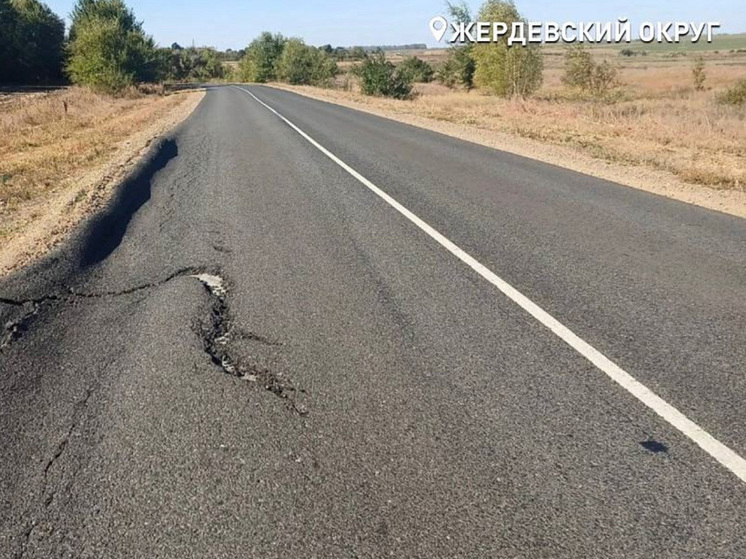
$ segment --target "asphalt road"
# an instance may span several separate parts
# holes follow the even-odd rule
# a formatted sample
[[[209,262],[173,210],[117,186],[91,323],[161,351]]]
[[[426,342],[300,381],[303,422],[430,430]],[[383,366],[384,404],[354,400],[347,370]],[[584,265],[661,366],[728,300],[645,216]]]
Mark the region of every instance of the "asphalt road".
[[[746,485],[735,462],[729,468],[615,380],[401,212],[244,90],[224,87],[211,89],[193,115],[157,148],[108,208],[49,258],[0,283],[0,524],[0,557],[544,557],[746,557]],[[745,221],[265,86],[245,88],[369,182],[425,222],[715,439],[738,459],[746,455],[746,232]]]

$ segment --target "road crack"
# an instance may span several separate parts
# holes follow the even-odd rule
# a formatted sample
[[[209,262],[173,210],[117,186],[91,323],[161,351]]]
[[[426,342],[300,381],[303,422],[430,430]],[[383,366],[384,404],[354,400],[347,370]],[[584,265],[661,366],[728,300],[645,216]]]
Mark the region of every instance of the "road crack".
[[[125,289],[116,291],[82,292],[70,288],[66,291],[41,296],[36,298],[18,299],[0,297],[0,303],[10,306],[24,309],[23,313],[17,318],[6,323],[0,335],[0,354],[9,345],[22,337],[29,329],[33,321],[46,304],[61,303],[72,303],[77,300],[88,299],[116,298],[159,287],[175,279],[204,272],[204,268],[198,267],[183,267],[160,280],[141,284]]]
[[[244,332],[233,326],[228,301],[228,291],[221,277],[216,275],[201,274],[193,276],[203,283],[213,300],[209,320],[198,323],[195,328],[203,343],[203,348],[210,358],[211,362],[229,375],[260,385],[266,390],[285,401],[288,409],[300,415],[308,415],[308,409],[296,400],[296,394],[305,392],[298,389],[283,375],[255,365],[237,357],[231,349],[231,343],[236,340],[249,340],[272,346],[281,346],[281,342],[275,342],[253,332]]]
[[[42,471],[40,487],[38,495],[39,503],[31,519],[21,534],[20,549],[15,554],[15,558],[25,557],[33,536],[37,541],[41,541],[47,536],[46,532],[35,535],[37,527],[45,525],[48,521],[48,514],[59,492],[66,489],[69,491],[81,466],[71,470],[63,467],[56,482],[57,488],[53,488],[54,482],[52,478],[55,467],[64,457],[66,453],[71,446],[71,442],[76,432],[80,432],[86,421],[86,414],[91,399],[100,385],[100,381],[96,381],[91,385],[85,388],[85,392],[73,405],[72,412],[69,425],[51,455],[47,460]],[[115,362],[118,357],[113,357],[106,362],[100,370],[99,376],[108,371]],[[67,484],[63,486],[64,477],[68,478]]]
[[[58,444],[56,449],[52,456],[47,462],[43,471],[43,487],[42,494],[44,497],[44,504],[48,507],[53,502],[56,492],[48,492],[48,481],[50,471],[58,460],[61,458],[67,448],[71,438],[79,425],[81,416],[86,407],[95,389],[88,387],[86,390],[85,396],[74,405],[73,416],[69,429],[63,438]],[[104,370],[108,369],[109,365],[105,365]]]

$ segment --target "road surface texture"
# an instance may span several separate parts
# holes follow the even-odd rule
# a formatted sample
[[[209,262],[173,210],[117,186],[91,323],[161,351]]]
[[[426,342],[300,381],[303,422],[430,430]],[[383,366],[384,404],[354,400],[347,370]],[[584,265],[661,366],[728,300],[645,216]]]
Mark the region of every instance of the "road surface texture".
[[[156,148],[107,209],[46,260],[0,283],[2,334],[0,360],[0,556],[5,557],[206,557],[517,557],[746,558],[746,485],[740,461],[746,453],[746,229],[742,220],[265,86],[212,88],[193,115]],[[688,435],[622,385],[351,173],[340,161],[460,248],[701,429]],[[727,458],[699,444],[710,435]],[[267,106],[339,159],[333,160]]]

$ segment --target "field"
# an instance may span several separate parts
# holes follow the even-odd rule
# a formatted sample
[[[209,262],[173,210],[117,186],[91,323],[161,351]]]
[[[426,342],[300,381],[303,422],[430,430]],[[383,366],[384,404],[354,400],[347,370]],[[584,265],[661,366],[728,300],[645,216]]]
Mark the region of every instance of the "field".
[[[652,46],[635,43],[628,45],[596,46],[591,49],[596,60],[607,60],[619,68],[622,85],[615,101],[600,101],[583,98],[562,84],[565,47],[544,47],[544,83],[537,95],[527,99],[503,99],[473,91],[454,91],[435,83],[416,85],[417,97],[410,101],[363,97],[356,90],[353,77],[345,73],[340,76],[335,90],[306,89],[307,93],[338,102],[353,104],[365,109],[449,124],[471,129],[475,142],[488,133],[503,134],[548,145],[560,146],[605,163],[672,174],[677,181],[710,189],[743,192],[746,188],[746,107],[725,106],[717,101],[718,94],[740,79],[746,79],[746,34],[716,36],[713,45]],[[437,66],[448,56],[445,48],[423,51],[386,53],[395,64],[405,56],[415,55]],[[705,60],[705,91],[695,91],[692,76],[693,61],[700,55]],[[633,56],[621,56],[620,51],[626,48],[638,53]]]

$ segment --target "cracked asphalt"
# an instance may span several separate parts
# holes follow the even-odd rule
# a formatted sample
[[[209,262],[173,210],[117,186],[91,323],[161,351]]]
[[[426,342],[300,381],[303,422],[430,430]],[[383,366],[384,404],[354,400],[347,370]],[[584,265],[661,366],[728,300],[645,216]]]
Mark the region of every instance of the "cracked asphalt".
[[[154,149],[108,207],[49,257],[0,283],[0,558],[174,557],[657,557],[746,557],[746,484],[619,386],[245,93],[234,87],[211,88],[193,115]],[[252,85],[247,88],[346,163],[452,240],[741,456],[746,454],[746,229],[742,220],[282,91]],[[218,278],[221,290],[199,279]]]

